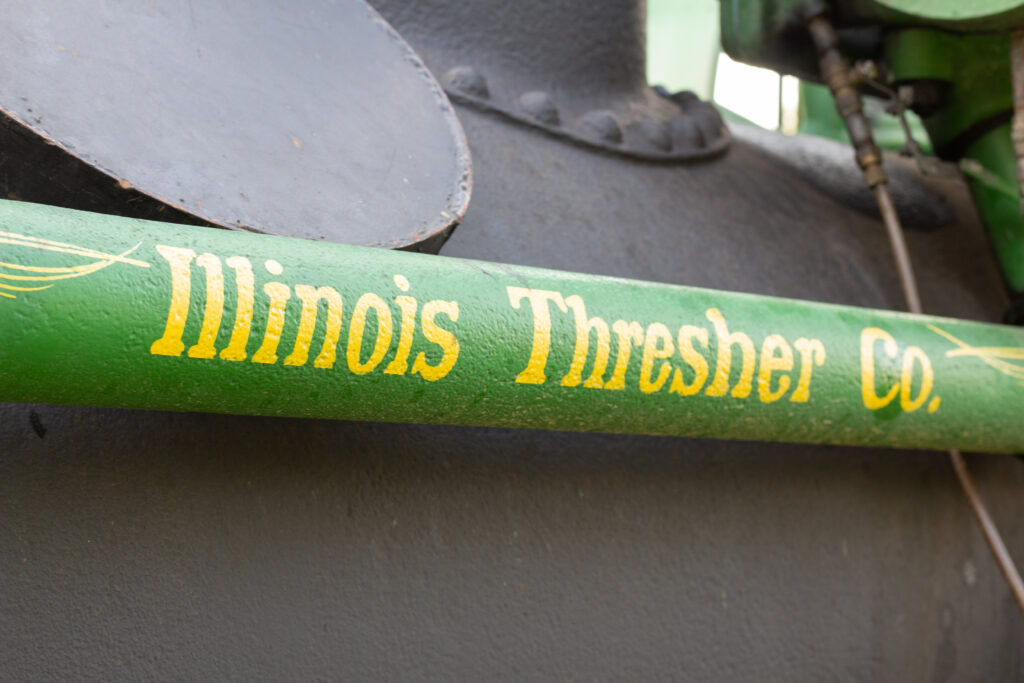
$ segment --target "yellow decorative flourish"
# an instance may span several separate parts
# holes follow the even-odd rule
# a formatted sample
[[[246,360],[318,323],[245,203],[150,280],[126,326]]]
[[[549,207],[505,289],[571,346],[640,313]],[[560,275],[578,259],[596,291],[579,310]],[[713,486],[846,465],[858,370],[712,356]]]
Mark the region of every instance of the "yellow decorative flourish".
[[[53,281],[80,277],[94,273],[114,263],[123,263],[139,267],[150,267],[150,263],[127,257],[140,246],[141,242],[121,254],[110,254],[85,247],[8,232],[0,231],[0,245],[8,245],[61,253],[91,259],[87,263],[64,266],[45,266],[29,265],[0,261],[0,291],[0,297],[16,299],[16,295],[8,292],[28,292],[44,290],[54,286]],[[51,284],[34,284],[47,282]]]
[[[962,341],[951,334],[929,323],[928,328],[960,347],[946,352],[945,357],[975,356],[996,370],[1019,381],[1024,385],[1024,365],[1008,361],[1024,361],[1024,347],[974,347]]]

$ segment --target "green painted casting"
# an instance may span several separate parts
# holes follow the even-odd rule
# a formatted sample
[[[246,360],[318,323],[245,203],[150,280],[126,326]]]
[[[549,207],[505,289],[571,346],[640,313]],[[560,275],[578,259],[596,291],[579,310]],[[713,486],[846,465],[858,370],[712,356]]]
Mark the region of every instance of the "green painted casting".
[[[839,0],[840,7],[861,19],[873,20],[889,25],[931,25],[959,31],[1000,31],[1024,25],[1024,2],[1018,0]]]
[[[942,83],[945,89],[941,107],[922,120],[933,145],[947,156],[962,159],[970,188],[1001,266],[1006,283],[1014,295],[1024,294],[1024,223],[1017,194],[1016,167],[1009,125],[1013,105],[1010,72],[1009,42],[1006,34],[956,34],[930,29],[909,29],[889,33],[884,40],[884,57],[894,77],[901,82],[929,81]],[[1011,196],[1005,188],[1014,188]]]
[[[1024,2],[1017,0],[836,0],[827,4],[838,29],[872,25],[882,29],[880,40],[846,40],[840,31],[841,49],[849,60],[870,59],[884,65],[894,85],[917,85],[917,107],[930,144],[924,145],[944,158],[960,161],[1004,274],[1004,278],[1020,310],[1024,286],[1024,216],[1004,190],[1018,185],[1008,127],[1013,111],[1009,41],[1009,31],[1024,27]],[[812,49],[796,37],[807,0],[722,0],[720,29],[724,49],[735,58],[813,81],[820,80]],[[842,139],[846,128],[825,100],[822,86],[804,86],[800,131]],[[897,146],[902,135],[898,129],[888,143]],[[888,147],[885,132],[877,130],[879,143]],[[1008,316],[1017,320],[1021,313],[1011,311]]]
[[[0,400],[247,414],[690,436],[1011,452],[1024,450],[1024,329],[890,312],[135,220],[0,200]]]
[[[1016,161],[1010,137],[1010,124],[1006,123],[976,140],[965,150],[965,158],[977,162],[982,168],[1003,182],[998,186],[982,177],[968,174],[968,183],[1003,271],[1008,287],[1016,294],[1024,292],[1024,218],[1021,214],[1021,205],[1016,180]]]
[[[876,4],[911,15],[944,20],[952,20],[971,19],[997,15],[1020,10],[1023,4],[1018,0],[972,0],[966,3],[961,0],[873,0]]]
[[[941,104],[936,111],[922,120],[936,149],[947,148],[972,129],[1002,115],[1008,118],[1013,106],[1010,76],[1009,40],[1006,34],[956,34],[930,29],[908,29],[888,33],[883,42],[882,56],[893,78],[899,82],[934,81],[942,83],[944,87]]]
[[[894,77],[901,82],[928,81],[941,82],[945,89],[942,107],[922,120],[932,143],[947,155],[963,159],[969,186],[1001,266],[1008,287],[1016,296],[1024,291],[1024,223],[1017,194],[1016,166],[1009,130],[1012,101],[1008,37],[1004,34],[956,34],[930,29],[908,29],[889,33],[884,41],[884,57]],[[979,167],[980,173],[971,173],[970,168]],[[1004,188],[1014,188],[1012,197]]]

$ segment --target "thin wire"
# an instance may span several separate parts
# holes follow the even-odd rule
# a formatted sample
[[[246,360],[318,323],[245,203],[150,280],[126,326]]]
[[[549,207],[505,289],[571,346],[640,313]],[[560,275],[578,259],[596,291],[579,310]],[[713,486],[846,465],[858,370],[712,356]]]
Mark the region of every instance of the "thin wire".
[[[958,450],[952,449],[949,453],[950,459],[959,481],[966,495],[987,542],[1020,608],[1024,613],[1024,585],[1012,558],[1009,554],[995,525],[988,513],[975,488],[962,455]]]
[[[901,225],[890,195],[884,171],[881,167],[881,156],[864,115],[855,86],[857,72],[873,87],[889,95],[903,124],[902,104],[896,92],[873,79],[868,68],[856,67],[853,71],[839,52],[836,34],[820,3],[815,3],[808,9],[807,26],[817,50],[823,78],[828,85],[856,148],[858,164],[863,168],[866,183],[872,188],[889,238],[907,306],[912,313],[923,313],[918,290]],[[1024,584],[996,528],[976,491],[962,456],[958,450],[950,450],[949,455],[955,472],[984,535],[1020,608],[1024,613]],[[1020,100],[1024,112],[1024,31],[1014,35],[1014,74],[1020,73],[1020,88],[1015,78],[1015,101]],[[1020,146],[1015,148],[1021,163],[1021,181],[1024,188],[1024,116],[1021,116]],[[920,148],[909,142],[910,151],[917,154],[920,167]],[[910,141],[908,125],[903,125]]]
[[[874,193],[889,237],[908,310],[913,313],[923,313],[916,281],[902,229],[886,182],[874,186]]]
[[[959,450],[951,449],[948,454],[958,480],[984,536],[1020,609],[1024,614],[1024,584],[1013,560],[1008,551],[996,526],[978,494],[963,457]],[[923,312],[903,232],[886,183],[875,185],[874,191],[893,251],[908,310],[914,313]]]

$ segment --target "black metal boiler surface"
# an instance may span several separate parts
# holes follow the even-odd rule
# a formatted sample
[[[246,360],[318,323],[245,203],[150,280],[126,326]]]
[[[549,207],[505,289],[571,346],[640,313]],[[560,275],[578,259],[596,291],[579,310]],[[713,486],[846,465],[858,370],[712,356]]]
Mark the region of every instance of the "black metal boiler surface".
[[[942,453],[648,437],[290,419],[0,404],[0,677],[15,680],[366,680],[1001,681],[1022,679],[1024,625]],[[457,103],[474,157],[473,203],[443,254],[873,307],[898,307],[901,296],[882,225],[851,197],[842,177],[808,180],[823,167],[854,162],[850,150],[827,147],[793,157],[736,135],[727,150],[698,162],[652,161],[630,153],[661,140],[674,152],[707,149],[721,131],[705,106],[655,95],[643,73],[643,6],[634,0],[393,1],[379,9],[423,57],[449,88],[466,87],[517,114]],[[935,313],[992,321],[1005,310],[998,270],[963,183],[919,178],[905,202],[930,205],[930,229],[907,234],[926,309]],[[1024,465],[1015,458],[973,456],[971,469],[1012,553],[1024,548],[1021,495]],[[547,117],[543,127],[523,123],[530,111]],[[392,210],[374,198],[369,212]],[[598,135],[598,147],[576,141]]]

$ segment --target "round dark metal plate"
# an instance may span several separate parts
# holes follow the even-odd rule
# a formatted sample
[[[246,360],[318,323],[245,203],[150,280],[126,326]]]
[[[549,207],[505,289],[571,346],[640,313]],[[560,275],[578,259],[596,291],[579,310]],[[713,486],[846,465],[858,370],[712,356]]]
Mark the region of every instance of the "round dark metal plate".
[[[463,214],[469,197],[470,162],[462,131],[443,92],[408,45],[362,0],[275,2],[271,0],[135,1],[16,0],[7,4],[0,28],[0,108],[3,114],[4,174],[1,188],[8,196],[118,213],[135,214],[305,238],[390,247],[438,247]],[[131,203],[156,206],[156,210],[132,210]]]

